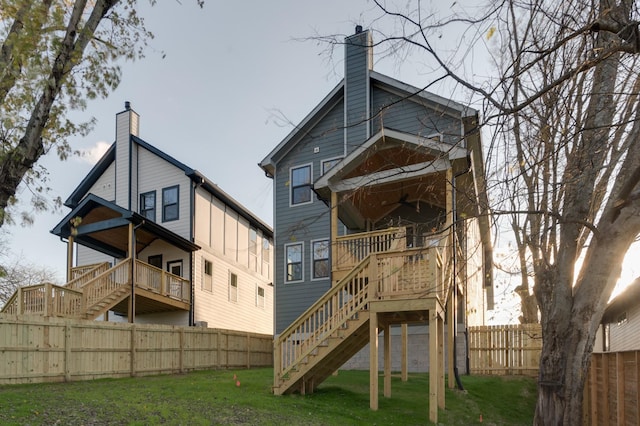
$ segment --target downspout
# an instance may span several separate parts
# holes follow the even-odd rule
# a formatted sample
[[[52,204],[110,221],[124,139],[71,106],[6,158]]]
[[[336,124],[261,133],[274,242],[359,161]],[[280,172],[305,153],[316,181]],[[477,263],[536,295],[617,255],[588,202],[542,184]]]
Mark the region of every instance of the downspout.
[[[195,297],[195,261],[192,250],[189,253],[190,263],[190,301],[188,325],[193,327],[195,324],[195,311],[194,307]],[[195,175],[199,178],[197,181],[193,178],[193,183],[191,188],[190,201],[190,231],[191,233],[190,239],[193,243],[195,239],[195,228],[196,224],[194,219],[195,215],[195,193],[197,188],[203,184],[204,180],[201,176]]]
[[[467,156],[467,165],[466,169],[454,174],[452,184],[453,188],[452,195],[452,202],[453,216],[452,229],[453,237],[452,241],[453,255],[453,268],[452,305],[453,312],[452,313],[453,322],[452,326],[453,334],[453,351],[454,373],[457,386],[459,390],[465,390],[460,379],[457,362],[457,296],[458,292],[457,283],[457,277],[458,273],[457,266],[457,260],[458,256],[457,252],[458,248],[457,239],[457,222],[458,218],[457,211],[457,198],[456,194],[457,190],[456,182],[457,178],[467,173],[471,170],[471,162],[469,154]],[[468,351],[468,340],[467,342],[467,353]]]

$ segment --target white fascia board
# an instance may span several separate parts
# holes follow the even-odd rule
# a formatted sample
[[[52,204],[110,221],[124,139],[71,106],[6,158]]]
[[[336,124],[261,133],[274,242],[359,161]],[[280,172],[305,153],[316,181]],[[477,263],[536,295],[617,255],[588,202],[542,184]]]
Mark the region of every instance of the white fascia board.
[[[437,159],[437,160],[409,165],[398,168],[386,170],[362,176],[347,179],[334,183],[336,184],[329,183],[329,188],[334,192],[340,192],[353,190],[363,187],[388,183],[410,179],[434,173],[445,171],[451,167],[451,163],[446,159]]]

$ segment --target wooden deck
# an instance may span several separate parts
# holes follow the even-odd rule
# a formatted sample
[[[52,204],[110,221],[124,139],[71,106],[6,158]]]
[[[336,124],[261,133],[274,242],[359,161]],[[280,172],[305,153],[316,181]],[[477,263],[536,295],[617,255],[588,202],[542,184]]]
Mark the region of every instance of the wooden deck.
[[[110,310],[123,314],[129,313],[130,296],[133,286],[136,299],[135,308],[136,314],[174,310],[188,310],[190,305],[190,282],[139,260],[133,261],[129,258],[112,267],[107,263],[83,266],[72,270],[72,280],[64,286],[45,283],[18,289],[4,307],[3,312],[18,315],[37,315],[89,319],[93,319]]]

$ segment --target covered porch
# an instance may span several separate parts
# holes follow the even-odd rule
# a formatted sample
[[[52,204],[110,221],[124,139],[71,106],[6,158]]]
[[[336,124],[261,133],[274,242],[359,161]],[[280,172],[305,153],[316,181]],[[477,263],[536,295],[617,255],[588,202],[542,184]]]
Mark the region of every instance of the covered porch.
[[[84,316],[96,316],[97,311],[104,313],[111,311],[119,315],[127,316],[129,322],[135,322],[135,315],[181,310],[190,311],[192,300],[190,280],[143,261],[137,255],[156,241],[162,241],[185,252],[190,259],[192,252],[200,249],[197,245],[135,212],[123,208],[92,194],[84,198],[51,232],[67,240],[67,269],[68,283],[64,287],[66,291],[80,291],[85,295],[82,303]],[[104,264],[73,266],[74,250],[74,243],[80,244],[117,259],[115,265]]]

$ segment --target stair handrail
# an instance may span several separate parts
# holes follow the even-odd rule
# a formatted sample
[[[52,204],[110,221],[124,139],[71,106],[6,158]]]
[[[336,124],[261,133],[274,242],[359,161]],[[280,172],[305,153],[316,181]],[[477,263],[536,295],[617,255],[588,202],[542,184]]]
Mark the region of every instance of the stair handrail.
[[[85,312],[113,291],[123,285],[131,285],[131,276],[130,272],[131,264],[131,257],[130,257],[123,260],[116,265],[110,268],[83,285],[82,289],[83,293],[83,308]],[[91,290],[96,288],[100,284],[104,282],[108,282],[107,278],[112,274],[117,273],[124,268],[127,268],[126,275],[127,281],[120,283],[116,283],[107,289],[108,291],[96,291],[92,292]],[[102,287],[100,290],[104,290]]]
[[[285,375],[298,363],[307,356],[328,336],[347,322],[355,312],[368,303],[368,282],[366,282],[366,275],[361,274],[366,271],[371,261],[370,255],[365,258],[343,278],[312,305],[302,314],[277,337],[275,342],[276,354],[274,361],[274,375],[278,378]],[[282,350],[285,343],[315,314],[321,312],[323,308],[333,309],[334,313],[327,318],[317,327],[311,326],[303,340],[294,340],[295,344],[305,349],[294,355],[290,353],[285,354]],[[344,292],[349,285],[356,278],[361,281],[353,289],[359,289],[351,297],[352,301],[356,299],[358,303],[346,303],[340,306],[327,307],[327,302],[336,301],[338,294]],[[283,357],[289,361],[286,366]],[[346,305],[348,312],[343,312]]]
[[[66,283],[64,286],[73,289],[80,289],[87,283],[97,276],[111,268],[110,262],[103,262],[99,263],[90,265],[84,265],[80,268],[88,269],[80,275]]]

